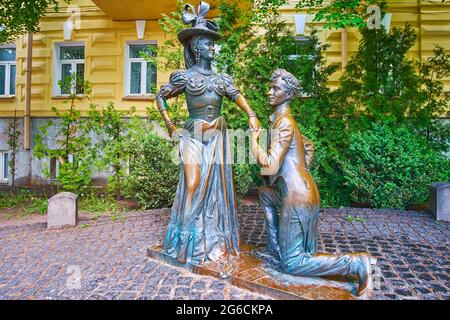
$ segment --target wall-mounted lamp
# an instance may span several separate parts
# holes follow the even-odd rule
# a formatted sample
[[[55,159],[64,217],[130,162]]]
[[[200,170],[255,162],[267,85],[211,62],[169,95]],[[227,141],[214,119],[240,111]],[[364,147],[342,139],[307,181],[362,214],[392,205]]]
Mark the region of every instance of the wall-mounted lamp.
[[[145,28],[146,24],[146,20],[136,20],[136,24],[137,36],[138,39],[144,39]]]
[[[295,14],[294,17],[296,33],[297,35],[301,35],[304,34],[307,15],[308,14]]]
[[[381,24],[385,29],[387,34],[388,33],[389,33],[391,21],[392,19],[392,13],[386,13],[383,18],[381,22]]]

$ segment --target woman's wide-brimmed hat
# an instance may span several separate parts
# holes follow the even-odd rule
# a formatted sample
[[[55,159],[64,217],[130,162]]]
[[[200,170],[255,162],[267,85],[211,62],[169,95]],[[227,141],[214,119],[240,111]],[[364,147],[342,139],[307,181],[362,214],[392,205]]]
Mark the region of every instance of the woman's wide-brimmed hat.
[[[187,28],[178,33],[178,37],[179,41],[184,45],[195,35],[207,35],[211,36],[215,40],[220,39],[221,35],[218,33],[219,27],[216,22],[209,20],[205,18],[210,8],[209,4],[205,2],[201,1],[198,8],[198,15],[195,11],[195,7],[189,4],[185,4],[184,11],[182,15],[182,19],[185,24],[190,24],[193,26],[191,28]]]

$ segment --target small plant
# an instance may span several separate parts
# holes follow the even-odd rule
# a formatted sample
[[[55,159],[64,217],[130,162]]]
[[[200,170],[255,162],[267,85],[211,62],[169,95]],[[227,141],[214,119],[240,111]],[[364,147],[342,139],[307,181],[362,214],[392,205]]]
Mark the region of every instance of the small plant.
[[[120,212],[113,212],[111,215],[111,221],[113,222],[117,222],[115,221],[121,220],[123,221],[127,218]]]
[[[365,222],[366,220],[365,218],[357,217],[355,217],[351,215],[347,215],[345,218],[346,221],[351,222]]]
[[[84,223],[85,224],[81,224],[80,227],[83,231],[84,230],[90,227],[90,224]]]

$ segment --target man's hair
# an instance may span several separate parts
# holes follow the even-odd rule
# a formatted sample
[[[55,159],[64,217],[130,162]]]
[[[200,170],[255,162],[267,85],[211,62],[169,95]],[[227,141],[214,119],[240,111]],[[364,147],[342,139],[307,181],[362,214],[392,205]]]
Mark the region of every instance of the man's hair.
[[[285,86],[288,92],[292,95],[292,99],[300,95],[300,84],[297,78],[286,70],[284,69],[278,69],[273,72],[273,73],[270,80],[273,81],[280,77],[285,82]]]

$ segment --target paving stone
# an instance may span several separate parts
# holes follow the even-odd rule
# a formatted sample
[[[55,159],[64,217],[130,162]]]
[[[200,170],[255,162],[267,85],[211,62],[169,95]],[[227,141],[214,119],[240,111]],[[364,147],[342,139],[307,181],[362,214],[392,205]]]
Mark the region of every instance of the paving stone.
[[[5,285],[0,288],[0,299],[143,299],[193,299],[269,299],[267,297],[234,287],[223,281],[204,276],[194,275],[185,270],[147,259],[146,252],[147,247],[162,243],[169,216],[165,209],[124,214],[127,220],[114,222],[109,218],[100,218],[96,221],[89,221],[90,227],[83,230],[78,227],[59,230],[46,230],[45,226],[34,225],[0,228],[0,283]],[[447,221],[436,225],[430,213],[394,210],[342,208],[321,210],[319,227],[320,233],[318,241],[320,251],[329,253],[359,251],[369,251],[379,257],[378,263],[382,276],[380,289],[374,290],[373,299],[438,299],[449,300],[450,248],[449,244],[450,225]],[[246,205],[239,210],[239,221],[242,228],[241,238],[243,242],[258,245],[265,245],[264,219],[261,209],[256,206]],[[73,275],[74,268],[80,271],[81,288],[70,289],[68,279]],[[345,219],[349,214],[363,218],[364,222],[350,222]]]

